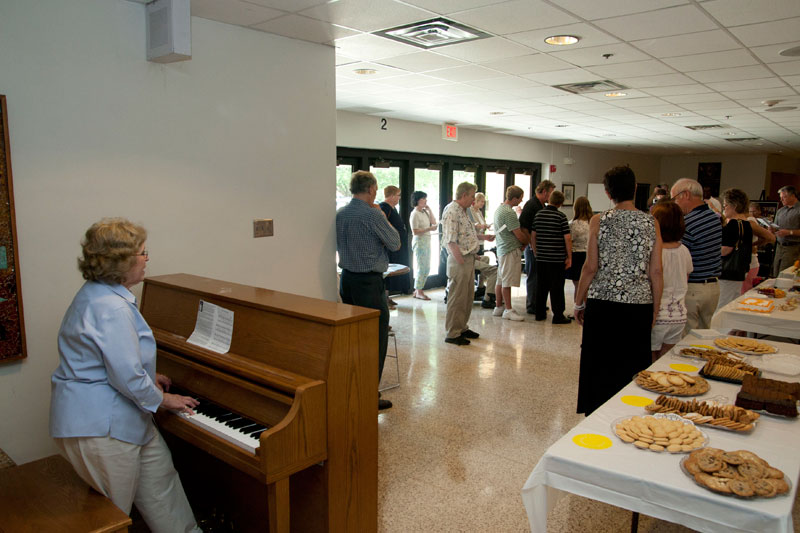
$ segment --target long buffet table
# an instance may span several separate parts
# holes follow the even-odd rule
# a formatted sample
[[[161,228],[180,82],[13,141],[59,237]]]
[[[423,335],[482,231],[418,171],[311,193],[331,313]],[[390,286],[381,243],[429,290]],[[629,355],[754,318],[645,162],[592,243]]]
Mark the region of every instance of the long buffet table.
[[[748,297],[766,298],[756,291],[761,288],[774,288],[775,279],[769,279],[726,305],[713,316],[710,327],[724,333],[732,329],[736,329],[766,335],[771,335],[795,339],[800,339],[800,306],[793,310],[788,311],[778,310],[765,314],[739,310],[738,305],[741,300]],[[787,297],[800,296],[796,291],[787,292]],[[776,304],[784,303],[786,299],[775,299]]]
[[[533,470],[522,490],[522,497],[533,533],[547,533],[547,513],[565,493],[571,493],[686,526],[703,532],[772,532],[793,533],[792,512],[800,470],[800,455],[797,451],[800,440],[800,419],[789,419],[763,414],[750,434],[743,434],[699,425],[709,438],[709,446],[730,450],[747,449],[757,454],[785,473],[792,485],[790,493],[770,499],[740,499],[716,494],[699,486],[681,470],[679,463],[685,454],[658,453],[639,449],[618,439],[613,431],[612,422],[622,417],[647,414],[644,408],[630,405],[631,396],[657,398],[658,394],[645,390],[632,382],[549,448]],[[708,344],[713,341],[699,339],[691,335],[685,338],[668,354],[651,366],[650,370],[669,370],[672,364],[691,365],[701,369],[704,362],[677,356],[678,349],[691,344]],[[702,400],[723,396],[732,404],[740,386],[709,379],[710,391],[696,398]],[[800,346],[775,342],[780,353],[800,355]],[[800,380],[800,376],[787,376],[764,371],[763,377],[792,381]],[[605,437],[610,438],[611,446],[602,450],[586,447]]]

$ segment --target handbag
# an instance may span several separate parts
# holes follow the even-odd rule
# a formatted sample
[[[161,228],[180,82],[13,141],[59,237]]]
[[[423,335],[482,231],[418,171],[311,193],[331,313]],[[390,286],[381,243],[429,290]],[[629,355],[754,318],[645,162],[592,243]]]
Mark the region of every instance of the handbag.
[[[742,221],[737,218],[738,230],[738,236],[736,244],[733,251],[726,256],[722,256],[722,270],[721,279],[726,280],[739,281],[743,282],[750,267],[751,256],[750,247],[743,245],[742,238],[743,234]],[[744,251],[748,253],[741,253]]]

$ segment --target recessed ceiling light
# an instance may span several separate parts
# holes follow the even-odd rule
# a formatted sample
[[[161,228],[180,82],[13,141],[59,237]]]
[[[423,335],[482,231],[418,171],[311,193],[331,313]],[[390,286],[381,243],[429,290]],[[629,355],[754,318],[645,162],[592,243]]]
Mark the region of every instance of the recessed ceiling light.
[[[575,44],[579,42],[580,37],[572,35],[553,35],[555,36],[550,36],[544,39],[544,42],[551,45],[559,46],[563,46]]]
[[[664,117],[677,117],[682,116],[682,113],[676,112],[670,112],[666,113],[662,113],[661,116]]]
[[[361,75],[370,75],[378,73],[376,69],[367,68],[363,68],[361,69],[356,69],[355,68],[354,73]]]
[[[782,50],[779,53],[779,55],[789,57],[795,57],[800,56],[800,46],[796,46],[794,47]]]
[[[558,124],[554,126],[558,128],[564,128],[569,126],[565,124]]]
[[[738,134],[735,132],[726,132],[725,135],[730,136],[734,136]]]
[[[627,95],[627,93],[621,92],[608,92],[610,93],[605,93],[604,97],[605,96],[608,97],[623,97]]]
[[[783,112],[796,110],[798,108],[795,106],[776,106],[772,107],[768,107],[765,111],[766,112]]]
[[[496,116],[499,115],[504,115],[505,113],[506,112],[498,111],[493,111],[488,114]]]

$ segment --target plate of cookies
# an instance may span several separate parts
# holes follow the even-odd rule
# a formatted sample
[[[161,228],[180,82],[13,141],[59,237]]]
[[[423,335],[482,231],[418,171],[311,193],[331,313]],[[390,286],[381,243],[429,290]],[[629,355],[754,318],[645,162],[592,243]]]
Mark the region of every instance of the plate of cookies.
[[[692,452],[680,462],[684,473],[702,487],[719,494],[748,499],[753,498],[770,498],[789,493],[791,489],[791,482],[781,470],[773,467],[766,461],[754,453],[747,450],[741,450],[728,452],[717,448],[706,447]]]
[[[656,452],[681,453],[687,453],[706,446],[708,442],[708,438],[706,434],[695,427],[694,423],[674,414],[658,414],[644,416],[622,417],[611,423],[612,430],[619,439],[640,449]]]
[[[690,376],[684,373],[672,371],[656,371],[642,370],[634,378],[634,382],[641,387],[647,390],[658,393],[679,396],[694,396],[701,395],[709,391],[709,387],[708,382],[703,378],[699,376]]]
[[[745,337],[737,337],[725,337],[714,339],[715,345],[726,350],[732,351],[749,355],[760,355],[776,353],[778,348],[769,343]]]

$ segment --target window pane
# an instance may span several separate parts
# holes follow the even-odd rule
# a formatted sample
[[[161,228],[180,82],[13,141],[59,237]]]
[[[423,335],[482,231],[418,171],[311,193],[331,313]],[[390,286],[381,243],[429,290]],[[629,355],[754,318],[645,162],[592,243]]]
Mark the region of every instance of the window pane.
[[[349,164],[341,164],[336,166],[336,208],[337,210],[348,204],[352,196],[349,189],[351,177],[353,172],[353,167]]]
[[[417,168],[414,171],[414,183],[415,191],[424,191],[427,195],[427,205],[436,218],[439,223],[442,215],[439,211],[440,199],[439,193],[440,171]],[[440,254],[439,249],[440,243],[439,232],[431,232],[431,252],[430,275],[436,275],[439,271],[439,264]]]
[[[524,174],[515,174],[514,179],[514,184],[519,187],[523,189],[524,193],[523,200],[523,204],[531,198],[531,176]]]
[[[399,187],[400,181],[400,168],[398,167],[380,168],[371,166],[370,170],[376,178],[378,186],[377,196],[375,202],[380,203],[384,201],[383,189],[389,185],[393,185]]]
[[[503,203],[505,194],[505,173],[486,172],[486,198],[485,215],[486,221],[490,224],[494,222],[494,214],[498,206]]]
[[[456,197],[456,191],[457,187],[460,183],[465,182],[475,183],[475,173],[473,172],[462,170],[453,170],[453,183],[452,198],[455,199]]]

